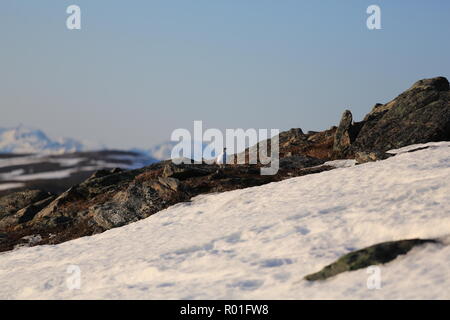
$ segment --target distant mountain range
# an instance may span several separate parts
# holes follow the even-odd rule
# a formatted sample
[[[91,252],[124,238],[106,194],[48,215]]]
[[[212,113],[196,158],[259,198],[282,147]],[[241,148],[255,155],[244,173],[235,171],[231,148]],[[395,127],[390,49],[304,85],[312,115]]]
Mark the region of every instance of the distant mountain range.
[[[129,151],[143,154],[149,157],[159,160],[166,160],[171,159],[172,155],[172,151],[179,142],[167,141],[154,146],[147,150],[134,148]],[[208,147],[208,143],[199,142],[195,142],[193,144],[202,145],[202,150],[204,150]],[[198,161],[201,161],[202,155],[199,156],[195,156],[192,151],[191,159],[192,158]]]
[[[160,153],[158,158],[152,157],[150,152],[123,150],[110,150],[106,146],[78,141],[70,138],[52,139],[41,130],[20,125],[14,128],[0,128],[0,195],[8,192],[13,189],[35,188],[55,193],[60,193],[75,184],[82,182],[98,170],[111,170],[115,168],[128,169],[134,169],[144,167],[161,159],[165,155]]]
[[[71,138],[64,138],[52,139],[42,130],[29,127],[24,125],[20,125],[12,128],[0,128],[0,154],[29,154],[52,155],[58,155],[70,153],[94,151],[109,150],[108,146],[86,142],[82,142]],[[159,144],[149,149],[142,149],[134,148],[126,151],[138,153],[142,154],[155,160],[166,160],[170,158],[172,149],[177,142],[168,142]]]
[[[17,190],[29,188],[37,188],[48,192],[59,193],[76,184],[82,182],[98,170],[110,170],[115,168],[128,169],[140,168],[159,161],[171,159],[172,150],[178,142],[164,142],[147,149],[113,150],[104,145],[83,142],[70,138],[51,139],[44,131],[26,126],[20,125],[12,128],[0,128],[0,195],[7,193],[11,190]],[[203,144],[204,149],[207,144]]]
[[[164,142],[154,146],[148,149],[134,148],[130,150],[130,151],[143,154],[157,160],[167,160],[171,158],[171,156],[172,148],[178,143],[169,141],[168,142]]]
[[[102,147],[93,145],[88,147],[86,144],[71,138],[60,138],[54,140],[50,138],[41,130],[20,125],[13,128],[0,128],[0,153],[29,154],[60,154],[94,150],[95,149],[102,149]]]
[[[20,125],[12,128],[0,128],[0,154],[23,154],[52,155],[62,155],[71,153],[113,150],[107,146],[88,142],[83,142],[70,138],[62,138],[52,139],[42,130],[29,127],[24,125]],[[126,150],[120,150],[120,151],[136,153],[149,158],[153,161],[159,161],[171,159],[171,154],[173,149],[179,142],[167,141],[156,145],[148,149],[138,148],[133,148]],[[208,143],[197,142],[202,145],[203,150],[207,149]],[[196,160],[201,160],[201,156],[191,156]]]
[[[143,154],[128,151],[110,150],[97,151],[73,152],[61,154],[33,154],[29,155],[17,154],[0,154],[0,195],[7,193],[12,189],[36,189],[43,190],[47,192],[60,193],[66,190],[72,186],[80,183],[99,170],[104,170],[133,169],[141,168],[158,161]]]

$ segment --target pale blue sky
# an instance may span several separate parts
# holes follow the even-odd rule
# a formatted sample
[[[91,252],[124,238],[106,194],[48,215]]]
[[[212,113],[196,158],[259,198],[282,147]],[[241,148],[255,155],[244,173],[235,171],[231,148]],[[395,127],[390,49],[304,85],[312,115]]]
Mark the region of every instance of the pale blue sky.
[[[141,0],[130,1],[82,0],[1,0],[0,5],[0,104],[1,108],[0,127],[14,126],[21,123],[43,129],[52,136],[65,136],[96,141],[118,148],[145,147],[170,139],[171,131],[177,128],[192,128],[194,120],[203,120],[206,128],[277,128],[283,130],[298,126],[305,130],[321,130],[337,124],[344,109],[350,108],[358,121],[378,102],[386,102],[423,77],[450,76],[450,0],[413,1],[409,0],[383,1],[347,0]],[[82,31],[66,30],[66,6],[76,4],[82,8]],[[366,7],[377,3],[382,9],[382,30],[371,31],[366,28]]]

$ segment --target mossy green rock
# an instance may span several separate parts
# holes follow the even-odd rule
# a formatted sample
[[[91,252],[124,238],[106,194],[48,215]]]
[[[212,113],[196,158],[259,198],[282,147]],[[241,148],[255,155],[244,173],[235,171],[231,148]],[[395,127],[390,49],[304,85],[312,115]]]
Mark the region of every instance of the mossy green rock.
[[[425,244],[426,243],[437,243],[437,240],[424,239],[411,239],[409,240],[405,240],[386,242],[378,244],[346,254],[335,262],[325,267],[321,271],[306,276],[305,279],[309,281],[324,280],[326,279],[347,271],[353,271],[373,265],[383,264],[394,260],[397,256],[408,253],[413,247]]]

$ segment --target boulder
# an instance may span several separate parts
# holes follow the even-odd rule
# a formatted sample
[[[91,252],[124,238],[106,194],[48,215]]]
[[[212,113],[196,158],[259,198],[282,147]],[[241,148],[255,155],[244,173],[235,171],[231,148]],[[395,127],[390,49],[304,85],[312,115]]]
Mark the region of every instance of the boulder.
[[[0,197],[0,217],[3,215],[16,212],[16,211],[25,207],[26,206],[46,198],[51,194],[38,190],[28,190],[26,191],[16,192]]]
[[[289,170],[296,169],[300,169],[304,168],[317,166],[322,165],[325,161],[315,158],[302,155],[290,155],[292,156],[285,157],[281,159],[280,160],[280,168]]]
[[[46,200],[54,197],[49,193],[38,190],[29,190],[27,191],[15,192],[0,198],[0,231],[17,225],[24,222],[31,214],[32,216],[33,207],[38,209],[34,211],[34,215],[47,204]]]
[[[333,152],[334,158],[344,158],[349,157],[352,153],[352,148],[355,141],[364,123],[365,122],[353,122],[353,117],[351,111],[347,110],[343,113],[340,123],[336,131],[334,137]]]
[[[409,89],[390,102],[384,105],[377,104],[374,108],[365,118],[352,148],[354,152],[360,151],[379,152],[383,152],[413,144],[425,143],[435,141],[446,141],[450,140],[450,89],[448,80],[443,77],[419,80]]]
[[[143,219],[173,204],[183,201],[189,200],[189,196],[183,191],[180,181],[174,178],[161,177],[155,180],[139,181],[133,181],[126,190],[120,191],[115,194],[111,200],[99,205],[94,206],[89,209],[88,217],[100,227],[106,230],[117,227]]]
[[[193,164],[179,164],[177,165],[169,161],[164,167],[162,176],[165,177],[175,178],[180,180],[184,180],[195,177],[207,176],[215,171],[215,167],[209,167],[201,166]]]
[[[343,155],[347,153],[351,146],[353,142],[355,137],[351,135],[351,131],[353,120],[352,114],[350,110],[345,110],[341,118],[340,123],[336,131],[334,140],[333,149],[334,152],[339,155]]]
[[[373,151],[371,152],[359,151],[355,153],[355,159],[358,165],[363,163],[384,160],[394,155],[386,153],[383,152]]]
[[[34,214],[32,219],[27,219],[27,221],[32,222],[33,226],[46,227],[56,227],[62,225],[71,223],[73,219],[77,219],[77,217],[81,214],[82,210],[80,210],[75,214],[69,213],[65,210],[60,210],[66,205],[70,203],[76,203],[85,199],[80,190],[77,186],[71,188],[46,205],[43,209],[38,212]]]
[[[394,260],[397,256],[406,254],[413,248],[428,243],[439,243],[439,241],[431,239],[412,239],[408,240],[403,240],[380,243],[363,249],[348,253],[333,263],[325,267],[319,272],[305,276],[305,280],[311,281],[324,280],[344,272],[356,270],[374,265],[384,264]]]

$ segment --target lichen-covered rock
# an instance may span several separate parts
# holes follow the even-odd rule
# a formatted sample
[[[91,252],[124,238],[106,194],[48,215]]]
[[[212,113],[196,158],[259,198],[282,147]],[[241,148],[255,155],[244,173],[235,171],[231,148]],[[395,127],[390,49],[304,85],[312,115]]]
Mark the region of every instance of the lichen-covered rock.
[[[377,151],[368,152],[362,151],[357,151],[354,156],[357,163],[357,164],[361,164],[363,163],[384,160],[394,155]]]
[[[17,192],[4,196],[0,198],[0,230],[8,229],[15,226],[20,223],[21,223],[21,219],[27,219],[31,214],[32,209],[32,205],[38,203],[36,207],[42,208],[46,204],[39,204],[40,201],[47,199],[53,196],[46,192],[38,190],[29,190],[25,191]],[[29,208],[21,212],[17,212],[25,208]]]
[[[90,208],[88,216],[100,227],[106,230],[117,227],[143,219],[167,207],[176,203],[189,200],[189,195],[183,191],[180,181],[174,178],[161,178],[145,181],[135,181],[130,184],[127,189],[116,193],[111,200],[99,205],[94,206]]]
[[[39,212],[53,201],[56,197],[55,195],[50,195],[50,196],[40,201],[31,204],[22,209],[17,211],[16,215],[18,218],[17,222],[18,224],[22,224],[27,222],[33,219],[38,212]]]
[[[390,102],[385,105],[378,105],[367,115],[360,131],[357,136],[353,148],[354,151],[374,151],[383,152],[413,144],[425,143],[435,141],[450,141],[450,88],[448,80],[443,77],[419,80],[409,89]]]
[[[1,197],[0,198],[0,217],[5,214],[15,212],[20,209],[35,202],[42,200],[46,198],[51,194],[38,190],[28,190],[26,191],[17,192]]]
[[[205,167],[194,164],[181,164],[177,165],[169,161],[164,167],[163,173],[163,177],[169,177],[178,179],[183,180],[194,177],[205,176],[211,174],[214,170],[214,168]]]
[[[398,256],[408,253],[413,248],[428,243],[438,243],[438,240],[424,239],[412,239],[410,240],[405,240],[386,242],[378,244],[359,250],[346,254],[335,262],[325,267],[319,272],[305,276],[305,279],[309,281],[324,280],[344,272],[356,270],[374,265],[384,264],[393,260]]]
[[[302,155],[292,155],[281,159],[280,162],[280,168],[288,170],[306,168],[320,165],[324,163],[325,161],[315,158]]]
[[[333,151],[336,157],[344,157],[348,154],[351,147],[356,138],[358,132],[357,132],[356,128],[353,123],[353,117],[351,111],[345,110],[341,118],[341,120],[335,134],[333,147]]]
[[[337,127],[334,126],[329,129],[320,132],[310,131],[306,134],[299,128],[294,128],[284,132],[281,132],[278,137],[279,145],[279,158],[282,159],[293,156],[306,156],[320,160],[327,161],[332,159],[334,138]],[[261,147],[269,149],[271,145],[271,139],[263,141],[249,148],[239,156],[241,157],[245,156],[247,163],[249,162],[250,158],[257,159]],[[234,161],[233,163],[236,163],[236,157],[230,156]]]

